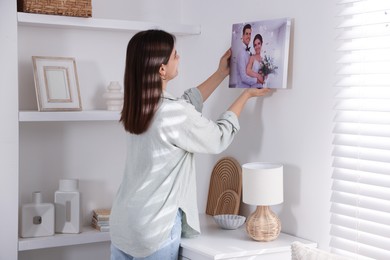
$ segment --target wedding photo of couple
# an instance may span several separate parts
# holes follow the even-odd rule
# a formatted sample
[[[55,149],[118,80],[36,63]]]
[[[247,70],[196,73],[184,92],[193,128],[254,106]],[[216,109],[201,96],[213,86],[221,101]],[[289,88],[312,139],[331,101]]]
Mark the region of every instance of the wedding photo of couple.
[[[288,61],[290,40],[291,19],[285,18],[279,19],[251,22],[233,24],[232,29],[232,54],[230,67],[229,88],[287,88]]]

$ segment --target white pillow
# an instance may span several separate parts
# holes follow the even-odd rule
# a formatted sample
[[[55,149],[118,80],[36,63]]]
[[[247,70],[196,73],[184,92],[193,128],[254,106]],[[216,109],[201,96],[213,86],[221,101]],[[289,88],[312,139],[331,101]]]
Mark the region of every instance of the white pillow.
[[[300,242],[296,241],[291,244],[291,246],[292,260],[348,260],[351,258],[348,258],[336,255],[319,249],[310,247]]]

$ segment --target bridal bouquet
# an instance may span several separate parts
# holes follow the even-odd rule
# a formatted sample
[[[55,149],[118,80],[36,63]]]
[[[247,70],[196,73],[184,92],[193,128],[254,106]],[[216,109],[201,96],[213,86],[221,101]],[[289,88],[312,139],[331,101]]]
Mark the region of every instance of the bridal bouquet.
[[[261,73],[265,76],[270,75],[268,74],[276,73],[276,71],[278,68],[274,63],[273,58],[272,58],[269,56],[265,55],[261,62],[262,63],[262,67],[260,69],[259,73]]]

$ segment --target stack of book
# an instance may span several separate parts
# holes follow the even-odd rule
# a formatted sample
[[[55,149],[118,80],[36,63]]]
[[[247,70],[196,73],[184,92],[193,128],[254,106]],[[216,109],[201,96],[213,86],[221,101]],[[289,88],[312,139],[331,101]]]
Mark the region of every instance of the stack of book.
[[[95,209],[94,211],[93,209],[92,226],[94,228],[102,232],[109,232],[110,229],[109,226],[110,209]]]

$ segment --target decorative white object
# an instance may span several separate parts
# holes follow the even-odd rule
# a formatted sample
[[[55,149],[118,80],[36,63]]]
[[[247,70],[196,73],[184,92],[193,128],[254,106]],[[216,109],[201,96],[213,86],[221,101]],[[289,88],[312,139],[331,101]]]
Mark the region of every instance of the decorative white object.
[[[256,211],[249,216],[246,225],[247,232],[254,240],[261,241],[271,241],[277,238],[281,230],[281,224],[277,215],[273,212],[271,210],[269,206],[282,203],[283,201],[283,165],[275,163],[263,163],[257,162],[255,163],[247,163],[242,166],[243,186],[243,202],[252,205],[256,205],[257,207]]]
[[[291,260],[351,260],[354,258],[351,258],[339,255],[332,253],[316,248],[311,247],[299,241],[294,241],[291,245]]]
[[[55,212],[56,210],[55,219],[55,233],[81,233],[81,225],[80,202],[80,194],[78,190],[78,179],[64,179],[59,181],[59,190],[55,192]]]
[[[246,219],[244,216],[237,215],[231,214],[223,214],[219,215],[214,215],[213,217],[216,223],[223,229],[233,230],[238,228],[243,225]]]
[[[118,111],[122,110],[123,104],[123,92],[121,92],[121,86],[118,81],[111,81],[107,88],[107,91],[103,94],[103,98],[107,99],[106,100],[107,110],[114,111]]]
[[[42,196],[41,192],[34,192],[32,195],[32,203],[26,204],[22,206],[22,214],[21,233],[21,237],[33,237],[50,236],[54,235],[54,205],[51,203],[42,203]]]

